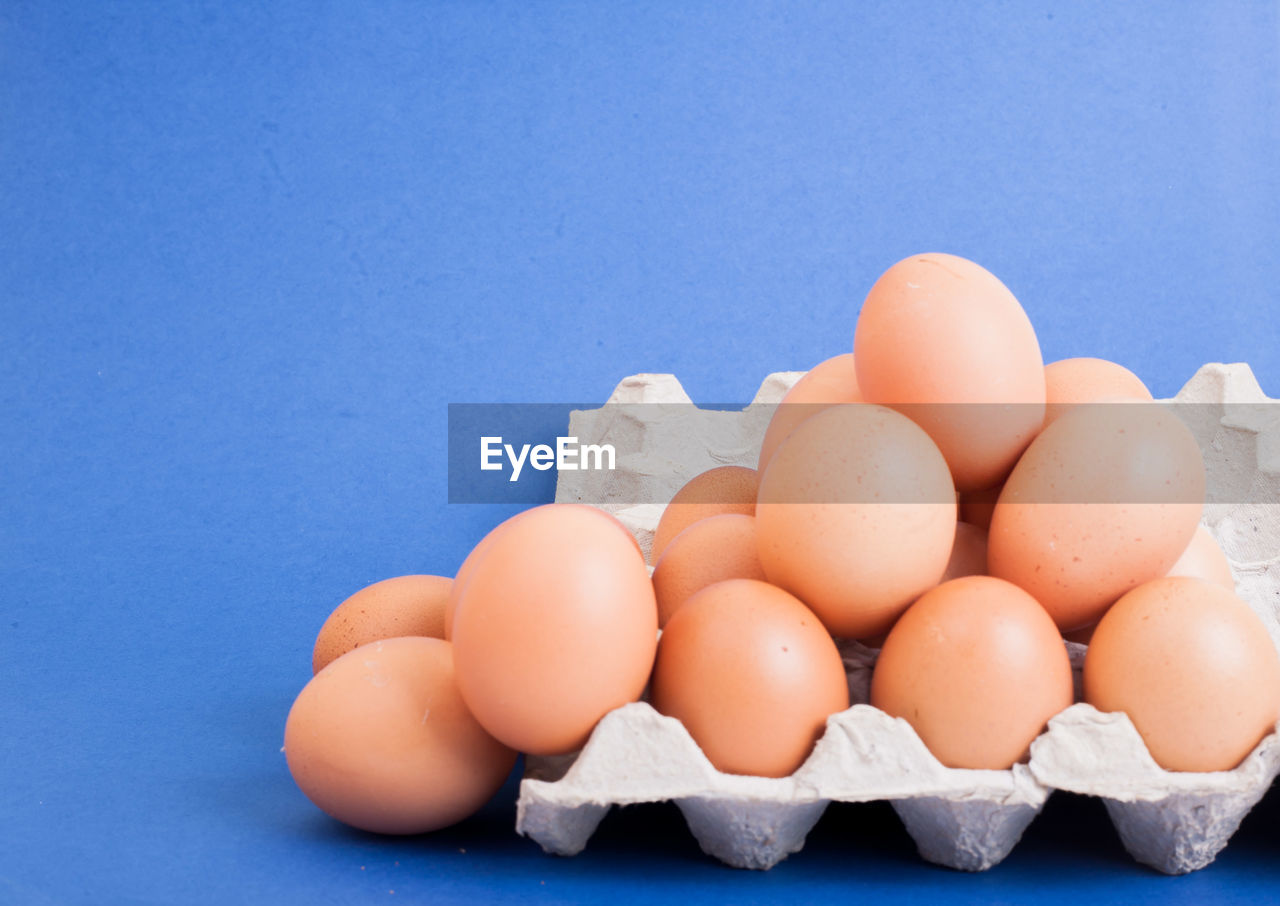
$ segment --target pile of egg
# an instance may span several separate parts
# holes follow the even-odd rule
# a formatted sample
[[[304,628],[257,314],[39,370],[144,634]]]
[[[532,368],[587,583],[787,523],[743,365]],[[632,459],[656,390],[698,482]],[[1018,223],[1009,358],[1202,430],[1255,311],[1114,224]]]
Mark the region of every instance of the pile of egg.
[[[616,518],[591,506],[555,503],[518,514],[484,537],[453,578],[413,576],[379,582],[344,601],[323,626],[312,658],[315,676],[298,697],[286,725],[285,750],[294,779],[317,806],[346,823],[383,833],[418,833],[454,823],[482,806],[506,778],[517,754],[572,757],[605,715],[645,696],[658,713],[677,719],[712,766],[722,774],[780,778],[797,774],[829,723],[852,704],[841,649],[854,639],[878,653],[870,681],[869,705],[908,723],[941,766],[1002,771],[1026,761],[1032,741],[1076,698],[1065,639],[1090,642],[1083,672],[1083,698],[1099,710],[1127,714],[1156,762],[1167,771],[1226,772],[1241,763],[1280,719],[1280,660],[1260,619],[1236,596],[1228,560],[1199,523],[1206,477],[1196,439],[1126,368],[1092,358],[1044,364],[1030,320],[1007,288],[978,264],[936,253],[904,259],[872,287],[856,325],[854,351],[816,365],[781,401],[764,436],[757,469],[729,465],[696,476],[667,505],[652,540],[652,578],[638,543]]]

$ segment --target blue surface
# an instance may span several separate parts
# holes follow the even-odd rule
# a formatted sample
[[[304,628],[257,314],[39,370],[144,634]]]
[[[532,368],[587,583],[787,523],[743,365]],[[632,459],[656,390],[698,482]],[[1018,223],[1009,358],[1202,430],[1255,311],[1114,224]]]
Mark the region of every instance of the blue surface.
[[[1214,866],[1186,879],[1156,877],[1127,860],[1097,803],[1058,796],[1005,865],[975,877],[922,865],[886,806],[832,808],[803,852],[768,874],[733,872],[700,855],[669,805],[615,812],[579,859],[553,860],[513,833],[512,787],[478,818],[434,837],[389,842],[346,831],[317,813],[292,785],[279,749],[285,712],[309,673],[310,644],[327,611],[352,590],[391,574],[453,571],[474,542],[512,508],[446,504],[446,402],[603,400],[619,377],[642,370],[678,373],[695,400],[748,400],[765,372],[803,367],[849,348],[858,303],[883,268],[914,251],[947,250],[979,260],[1014,289],[1036,324],[1047,360],[1090,353],[1121,361],[1169,396],[1205,361],[1249,361],[1271,395],[1280,395],[1275,323],[1280,272],[1280,16],[1274,3],[695,4],[59,4],[7,1],[0,10],[0,903],[362,902],[394,899],[653,902],[689,892],[732,903],[855,897],[884,902],[1253,902],[1273,896],[1280,850],[1273,795]]]

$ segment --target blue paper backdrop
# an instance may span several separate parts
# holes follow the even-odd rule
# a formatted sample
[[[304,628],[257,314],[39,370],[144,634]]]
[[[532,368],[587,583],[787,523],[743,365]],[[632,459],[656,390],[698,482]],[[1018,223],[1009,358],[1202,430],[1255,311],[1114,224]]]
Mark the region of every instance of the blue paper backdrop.
[[[0,6],[0,864],[0,903],[79,903],[461,901],[663,901],[688,894],[739,903],[785,900],[1250,902],[1273,895],[1280,849],[1274,804],[1264,802],[1217,865],[1188,879],[1159,878],[1127,860],[1097,803],[1057,796],[1009,861],[983,876],[963,876],[921,864],[887,806],[834,807],[801,853],[768,874],[733,872],[700,855],[669,805],[616,812],[579,859],[553,860],[511,832],[513,786],[473,822],[430,838],[389,842],[345,831],[316,812],[292,785],[279,750],[285,711],[309,674],[309,646],[328,609],[356,588],[394,573],[453,571],[474,542],[512,508],[446,504],[446,403],[602,400],[626,373],[674,371],[697,401],[748,400],[767,371],[801,368],[848,349],[859,301],[884,267],[919,250],[951,251],[979,260],[1012,287],[1036,323],[1047,360],[1086,353],[1119,360],[1169,396],[1205,361],[1250,361],[1265,389],[1280,395],[1275,319],[1280,270],[1280,20],[1275,3],[300,3],[5,3]]]

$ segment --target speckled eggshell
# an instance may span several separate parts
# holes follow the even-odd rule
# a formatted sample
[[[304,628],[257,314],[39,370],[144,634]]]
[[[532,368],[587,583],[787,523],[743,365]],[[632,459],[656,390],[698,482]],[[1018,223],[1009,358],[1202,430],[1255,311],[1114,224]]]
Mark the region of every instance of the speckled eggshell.
[[[317,673],[342,654],[373,641],[402,636],[417,636],[444,638],[445,610],[453,583],[449,578],[430,575],[407,575],[379,581],[360,590],[341,603],[329,616],[319,632],[313,650],[313,673]]]
[[[774,412],[765,434],[757,466],[758,471],[763,471],[777,448],[800,423],[827,405],[862,402],[863,398],[858,386],[853,354],[847,353],[822,361],[803,376],[785,395]]]
[[[1059,415],[1074,405],[1118,398],[1152,400],[1152,394],[1138,376],[1123,366],[1103,359],[1082,357],[1062,360],[1045,365],[1046,397],[1045,425],[1049,424]]]
[[[1072,676],[1069,658],[1054,623],[1030,595],[1008,582],[982,575],[947,581],[927,593],[901,616],[886,640],[874,667],[870,704],[909,722],[938,760],[951,768],[1004,769],[1025,758],[1030,743],[1042,732],[1049,718],[1072,704]]]
[[[1042,426],[1046,396],[1043,359],[1032,324],[1016,298],[998,278],[974,262],[953,255],[930,253],[901,260],[884,273],[870,290],[860,312],[855,333],[854,349],[859,387],[868,402],[899,407],[922,425],[941,449],[960,492],[998,485]]]
[[[989,531],[995,505],[1002,489],[1002,485],[991,488],[961,493],[959,497],[959,514],[961,521],[971,524],[985,531]]]
[[[964,521],[957,523],[955,539],[950,557],[939,584],[961,577],[986,574],[987,566],[987,532]],[[859,640],[866,646],[872,648],[882,648],[889,629],[878,635]]]
[[[1234,593],[1235,583],[1230,564],[1222,550],[1204,525],[1198,527],[1189,544],[1167,575],[1172,576],[1186,576],[1204,579],[1213,582]]]
[[[746,579],[734,579],[712,585],[693,596],[675,613],[662,634],[650,692],[654,709],[680,720],[712,764],[722,772],[771,777],[789,776],[805,761],[823,731],[827,717],[849,707],[849,694],[839,650],[816,618],[798,599],[767,583]]]
[[[956,533],[951,554],[940,582],[968,576],[979,576],[987,574],[987,564],[988,536],[986,531],[974,525],[961,521],[956,525]]]
[[[741,514],[724,514],[697,521],[689,526],[669,544],[654,570],[652,577],[657,602],[660,626],[664,627],[675,612],[695,593],[716,582],[737,578],[762,580],[766,578],[759,561],[755,517]]]
[[[675,495],[663,511],[656,528],[651,549],[651,561],[656,564],[671,541],[694,522],[716,515],[725,514],[754,515],[759,476],[756,470],[741,466],[722,466],[703,472],[688,481]]]
[[[939,581],[947,565],[956,533],[955,491],[944,459],[928,435],[908,418],[888,408],[863,403],[828,407],[800,424],[777,451],[761,479],[756,514],[761,564],[770,581],[801,599],[836,637],[868,638],[886,630],[912,601]]]
[[[989,537],[988,571],[1025,589],[1042,604],[1065,633],[1095,623],[1115,600],[1140,584],[1166,574],[1190,543],[1201,515],[1206,475],[1196,439],[1178,417],[1155,402],[1077,406],[1062,414],[1034,440],[1006,482],[994,512]]]
[[[1099,622],[1091,640],[1083,670],[1085,700],[1101,711],[1127,713],[1157,764],[1169,771],[1227,771],[1237,766],[1280,719],[1280,658],[1261,619],[1234,594],[1206,580],[1189,577],[1167,577],[1145,583],[1122,597]]]

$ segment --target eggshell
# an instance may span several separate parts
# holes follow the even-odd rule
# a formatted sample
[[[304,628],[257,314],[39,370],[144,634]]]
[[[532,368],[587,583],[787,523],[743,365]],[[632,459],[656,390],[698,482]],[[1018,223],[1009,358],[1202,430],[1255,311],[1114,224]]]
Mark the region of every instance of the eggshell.
[[[659,625],[664,627],[671,617],[693,594],[714,583],[735,578],[765,580],[765,575],[759,561],[755,517],[738,514],[725,514],[697,521],[680,533],[667,547],[652,576],[659,614]]]
[[[313,673],[317,673],[340,655],[376,640],[406,636],[444,637],[445,609],[453,583],[449,578],[430,575],[409,575],[379,581],[360,590],[342,602],[331,614],[321,628],[313,649]]]
[[[600,718],[608,711],[640,697],[653,662],[657,633],[657,610],[652,584],[637,545],[619,532],[614,518],[588,506],[552,504],[529,511],[495,535],[472,569],[455,610],[452,631],[460,692],[477,719],[493,736],[519,751],[540,755],[563,754],[580,748]]]
[[[686,528],[698,520],[721,514],[754,514],[758,483],[758,474],[756,470],[740,466],[722,466],[699,474],[688,482],[676,493],[662,513],[654,535],[651,550],[651,561],[656,564],[671,541]]]
[[[774,412],[765,434],[757,466],[758,471],[763,471],[777,448],[802,421],[829,405],[864,401],[858,386],[853,354],[849,353],[824,360],[807,373],[788,391]]]
[[[956,498],[944,458],[926,433],[906,417],[885,407],[862,404],[835,405],[802,422],[779,448],[762,477],[756,513],[761,565],[770,581],[800,598],[815,612],[832,635],[863,639],[885,631],[914,599],[938,582],[947,565],[956,532]]]
[[[1096,623],[1062,633],[1064,640],[1087,646],[1090,642],[1097,625]]]
[[[1177,416],[1159,404],[1142,402],[1120,405],[1079,405],[1062,414],[1034,440],[1005,484],[990,524],[988,565],[991,575],[1009,580],[1033,594],[1065,632],[1093,624],[1119,596],[1148,580],[1165,575],[1189,544],[1200,518],[1205,485],[1205,470],[1195,438]]]
[[[444,639],[451,639],[453,618],[461,593],[477,563],[497,535],[505,530],[508,525],[541,508],[537,507],[518,513],[499,524],[481,539],[464,560],[457,573],[445,605],[444,616]],[[628,528],[615,517],[610,515],[610,521],[639,552],[640,545]],[[578,506],[597,511],[595,507],[587,507],[583,504],[562,503],[555,506]]]
[[[385,834],[415,834],[448,826],[470,816],[495,794],[514,765],[516,753],[493,739],[475,720],[458,694],[450,644],[440,639],[413,637],[377,641],[342,655],[316,674],[297,697],[286,722],[284,746],[288,766],[298,786],[316,805],[336,819],[362,829]]]
[[[1165,577],[1143,584],[1122,597],[1104,616],[1095,631],[1084,663],[1085,700],[1102,712],[1125,712],[1139,733],[1157,764],[1169,771],[1226,771],[1235,768],[1273,728],[1280,716],[1280,659],[1261,620],[1243,601],[1216,584],[1192,577]]]
[[[968,576],[981,576],[987,574],[987,532],[976,526],[962,521],[957,523],[955,537],[950,557],[940,582]]]
[[[471,550],[457,571],[446,603],[444,625],[444,638],[452,641],[454,617],[461,594],[479,561],[492,543],[494,538],[513,521],[530,512],[526,510],[504,521],[487,533]]]
[[[1229,562],[1209,531],[1202,524],[1196,530],[1189,545],[1166,575],[1173,576],[1189,576],[1211,581],[1234,593],[1235,585]],[[1063,633],[1064,639],[1086,645],[1090,643],[1097,624],[1093,623],[1081,628]]]
[[[885,641],[873,672],[870,704],[909,722],[939,761],[952,768],[1005,769],[1025,758],[1030,744],[1053,715],[1072,704],[1072,676],[1069,658],[1056,627],[1033,597],[1010,583],[981,575],[947,581],[924,595],[902,615]]]
[[[1070,358],[1045,365],[1046,399],[1046,426],[1067,409],[1077,404],[1096,402],[1107,399],[1124,398],[1152,401],[1152,394],[1138,376],[1128,369],[1116,363],[1096,358]]]
[[[964,522],[958,522],[956,528],[956,534],[949,560],[939,583],[944,583],[952,579],[977,575],[986,575],[987,563],[987,532],[975,526]],[[881,648],[891,628],[881,634],[861,640],[869,648]]]
[[[971,524],[984,530],[989,531],[995,506],[1003,486],[999,485],[991,488],[961,493],[959,499],[959,514],[961,521]]]
[[[1189,544],[1167,575],[1196,577],[1215,583],[1234,593],[1235,584],[1230,565],[1224,553],[1207,529],[1202,524],[1196,530]]]
[[[963,492],[996,486],[1009,472],[1019,456],[1043,425],[1045,398],[1044,364],[1033,328],[1017,299],[996,277],[977,264],[957,256],[933,253],[903,259],[883,274],[868,293],[857,322],[854,347],[858,383],[866,401],[898,407],[924,427],[945,456],[957,488]]]
[[[693,596],[672,617],[663,632],[653,675],[651,698],[656,711],[679,719],[713,765],[723,772],[770,777],[790,776],[805,760],[823,731],[827,717],[849,707],[848,690],[839,650],[813,614],[798,599],[767,583],[745,578],[713,584]]]
[[[813,753],[795,774],[781,779],[725,774],[713,769],[679,721],[657,714],[645,701],[615,709],[603,719],[579,757],[528,758],[517,813],[517,830],[562,857],[581,852],[610,808],[642,802],[673,801],[704,852],[733,866],[764,869],[799,851],[827,801],[890,800],[924,859],[965,871],[982,871],[1006,858],[1053,788],[1102,798],[1120,840],[1135,859],[1164,873],[1186,873],[1210,864],[1280,770],[1280,737],[1269,734],[1236,770],[1205,773],[1170,772],[1157,767],[1127,716],[1077,704],[1056,715],[1032,746],[1031,760],[1004,771],[950,769],[939,764],[907,723],[862,703],[833,716]],[[683,404],[678,414],[658,405],[636,413],[611,406],[571,414],[568,432],[586,442],[605,442],[616,429],[637,432],[639,449],[614,473],[562,473],[557,483],[557,501],[599,500],[635,532],[643,546],[651,538],[662,508],[633,501],[656,499],[655,487],[669,494],[661,470],[683,438],[709,462],[754,464],[769,412],[799,375],[781,372],[765,379],[752,407],[739,412],[688,409],[690,400],[672,374],[626,377],[610,397]],[[1203,366],[1178,394],[1177,401],[1225,414],[1192,421],[1214,488],[1224,481],[1233,493],[1258,495],[1280,489],[1280,461],[1272,454],[1277,432],[1270,405],[1246,364]],[[1273,506],[1206,505],[1204,522],[1230,560],[1243,598],[1256,610],[1279,645],[1280,523]],[[852,640],[840,641],[853,700],[865,702],[876,652]],[[606,475],[583,494],[582,475]],[[1084,661],[1082,646],[1067,646],[1074,665]]]

